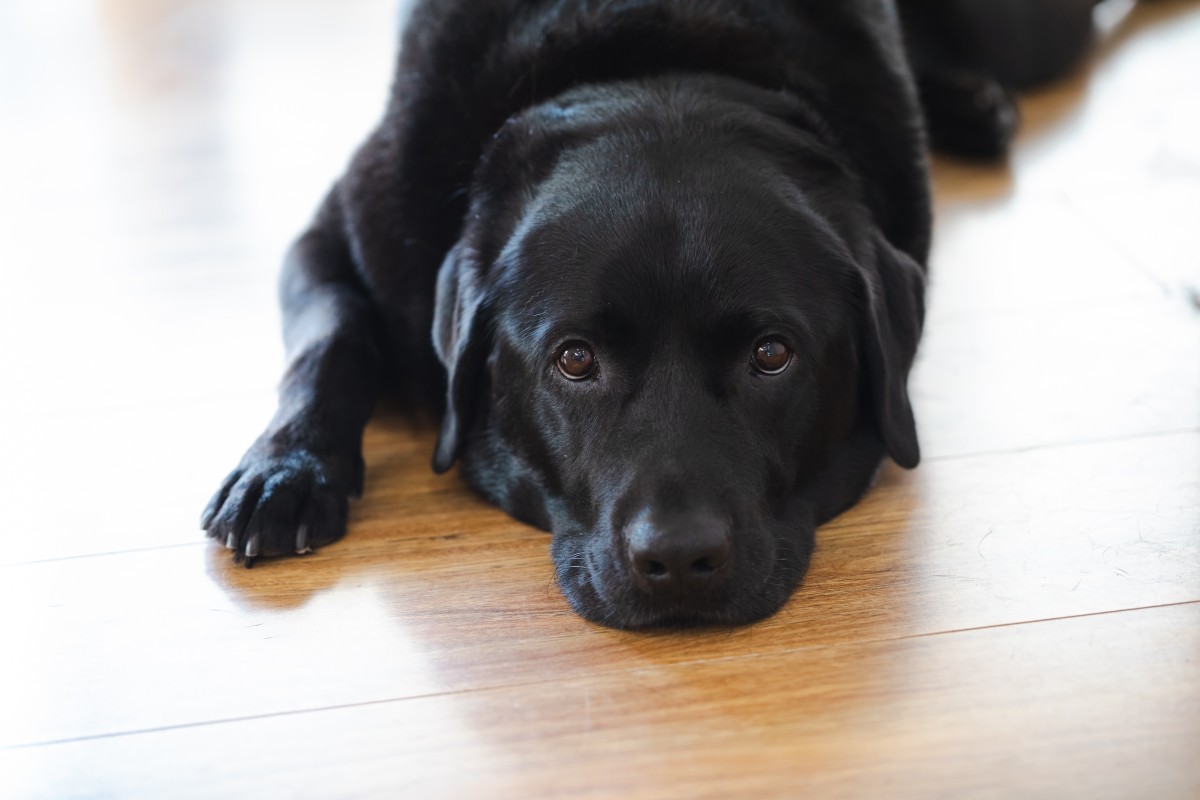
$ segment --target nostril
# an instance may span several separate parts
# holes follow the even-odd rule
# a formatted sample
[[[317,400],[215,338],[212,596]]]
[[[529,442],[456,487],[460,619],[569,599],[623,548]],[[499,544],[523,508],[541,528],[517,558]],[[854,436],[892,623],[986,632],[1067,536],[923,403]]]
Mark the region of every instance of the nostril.
[[[625,529],[627,563],[632,577],[644,590],[657,594],[679,594],[712,590],[721,585],[728,574],[733,549],[729,525],[722,520],[704,515],[668,516],[663,522],[637,519]]]

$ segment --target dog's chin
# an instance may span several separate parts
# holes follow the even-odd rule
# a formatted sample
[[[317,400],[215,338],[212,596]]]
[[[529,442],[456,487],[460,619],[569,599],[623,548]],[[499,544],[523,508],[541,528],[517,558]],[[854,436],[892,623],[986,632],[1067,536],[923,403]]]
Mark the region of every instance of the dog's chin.
[[[698,606],[692,602],[664,603],[650,602],[646,597],[624,596],[615,601],[601,596],[589,580],[570,587],[562,587],[565,596],[576,613],[591,622],[616,629],[645,631],[720,628],[743,626],[771,616],[787,601],[790,592],[783,590],[756,593],[753,597],[734,597],[724,602]]]
[[[713,597],[704,599],[656,599],[625,583],[600,589],[591,571],[578,565],[559,565],[556,570],[559,586],[574,611],[588,621],[611,628],[641,631],[727,628],[747,625],[772,616],[785,604],[802,579],[808,565],[806,557],[792,562],[778,561],[771,573],[753,581],[742,581],[740,586],[727,587]]]

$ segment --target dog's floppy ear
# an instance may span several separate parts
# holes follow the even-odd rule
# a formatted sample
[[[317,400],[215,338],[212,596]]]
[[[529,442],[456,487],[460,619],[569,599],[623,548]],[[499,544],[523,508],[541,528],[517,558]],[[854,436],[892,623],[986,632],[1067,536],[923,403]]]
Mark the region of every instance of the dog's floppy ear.
[[[440,475],[450,469],[461,452],[475,402],[476,388],[486,359],[488,336],[482,278],[472,248],[461,242],[447,254],[438,274],[433,325],[434,349],[447,371],[447,400],[433,461],[433,470]]]
[[[897,249],[880,234],[874,236],[874,260],[862,268],[866,294],[864,350],[878,429],[889,455],[900,466],[911,469],[919,463],[920,454],[914,417],[908,395],[907,382],[923,326],[925,278],[924,272],[914,259]]]

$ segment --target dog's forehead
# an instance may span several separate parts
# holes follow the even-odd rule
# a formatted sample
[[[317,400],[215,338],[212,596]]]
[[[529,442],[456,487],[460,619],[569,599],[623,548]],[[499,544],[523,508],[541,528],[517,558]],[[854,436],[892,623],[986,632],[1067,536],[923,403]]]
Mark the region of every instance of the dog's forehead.
[[[817,312],[834,295],[842,293],[846,256],[834,231],[806,206],[804,198],[789,180],[741,162],[699,168],[686,175],[665,170],[614,170],[591,174],[569,171],[545,185],[510,243],[506,268],[514,274],[512,308],[529,323],[544,326],[547,320],[577,321],[602,318],[636,327],[680,319],[710,321],[777,315],[786,311]]]

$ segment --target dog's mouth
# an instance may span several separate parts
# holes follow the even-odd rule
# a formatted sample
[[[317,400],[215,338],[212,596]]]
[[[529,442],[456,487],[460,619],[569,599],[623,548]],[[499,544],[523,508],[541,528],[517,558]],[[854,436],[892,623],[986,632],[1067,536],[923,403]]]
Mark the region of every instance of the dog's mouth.
[[[726,620],[719,614],[704,614],[693,612],[682,611],[678,613],[668,613],[658,616],[651,616],[644,619],[635,619],[622,626],[623,628],[648,632],[661,631],[732,628],[744,623]]]
[[[746,625],[771,615],[787,600],[788,592],[777,593],[775,597],[760,595],[753,597],[730,597],[725,602],[713,601],[703,602],[682,600],[666,603],[641,597],[624,597],[619,601],[609,600],[601,596],[591,581],[583,581],[570,588],[563,586],[563,592],[577,614],[592,622],[613,628],[644,631],[725,628]]]
[[[649,602],[646,598],[636,597],[618,603],[604,598],[597,590],[591,580],[575,578],[574,585],[564,585],[560,577],[560,586],[575,612],[589,621],[609,627],[630,630],[669,630],[726,627],[740,624],[721,608],[699,608],[685,602],[666,604]]]
[[[644,591],[622,571],[603,564],[597,564],[583,553],[557,561],[556,574],[560,589],[576,613],[589,621],[612,628],[650,632],[655,631],[729,628],[747,625],[771,616],[783,606],[801,580],[807,569],[811,538],[794,540],[789,538],[787,553],[777,553],[774,559],[756,569],[747,569],[716,592],[698,595],[656,596]]]

